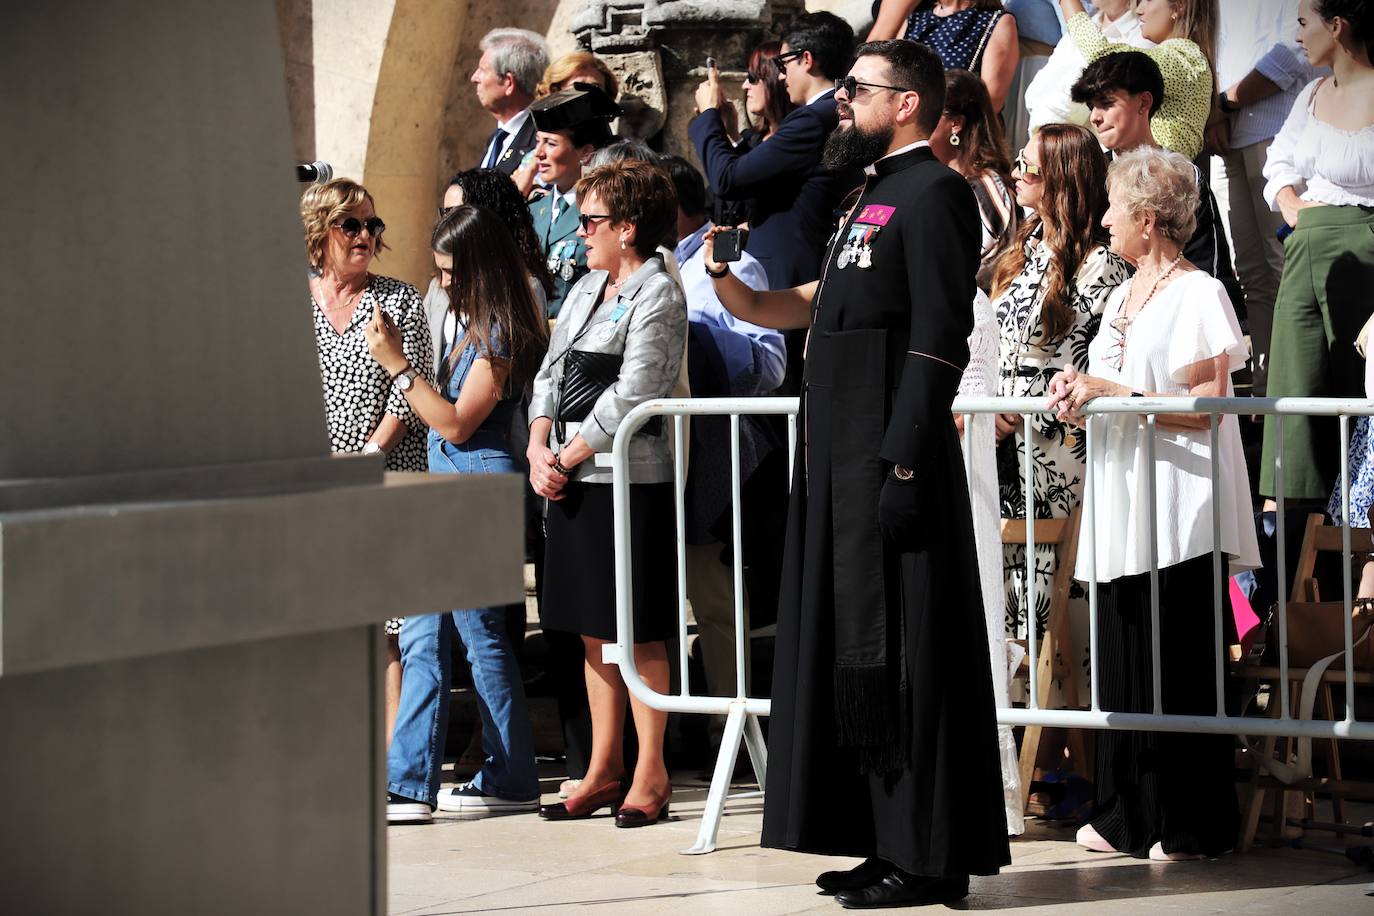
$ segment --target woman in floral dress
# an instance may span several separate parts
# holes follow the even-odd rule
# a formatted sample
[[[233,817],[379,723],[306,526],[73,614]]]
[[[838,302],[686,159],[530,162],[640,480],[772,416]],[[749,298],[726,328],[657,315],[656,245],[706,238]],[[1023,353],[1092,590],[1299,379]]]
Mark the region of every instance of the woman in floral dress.
[[[1044,126],[1016,159],[1016,202],[1032,211],[997,265],[992,287],[1000,335],[998,396],[1044,398],[1050,378],[1066,366],[1086,367],[1089,342],[1095,337],[1107,297],[1131,274],[1130,264],[1108,249],[1100,221],[1106,209],[1106,160],[1096,139],[1086,128],[1061,124]],[[1074,428],[1045,414],[1032,419],[1031,440],[1035,516],[1039,519],[1067,518],[1081,501],[1086,443]],[[1023,490],[1024,422],[1018,414],[997,417],[1002,518],[1025,518],[1025,501]],[[1025,546],[1004,546],[1007,627],[1010,635],[1026,636]],[[1046,545],[1035,548],[1037,634],[1047,622],[1050,589],[1056,565],[1056,548]]]

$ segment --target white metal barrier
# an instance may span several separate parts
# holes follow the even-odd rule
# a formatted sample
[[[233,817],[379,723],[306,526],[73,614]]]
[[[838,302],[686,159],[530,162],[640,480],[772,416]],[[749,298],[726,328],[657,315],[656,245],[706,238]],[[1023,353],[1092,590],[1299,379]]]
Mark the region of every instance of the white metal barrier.
[[[757,717],[770,715],[771,700],[746,696],[741,543],[740,417],[779,414],[788,417],[789,473],[795,450],[798,400],[794,398],[658,399],[639,405],[619,424],[610,456],[598,455],[598,464],[613,467],[617,642],[604,647],[604,660],[619,666],[630,693],[650,707],[663,711],[726,715],[726,725],[696,843],[685,854],[713,852],[734,766],[742,740],[752,761],[761,791],[728,797],[760,797],[766,782],[766,750]],[[730,697],[691,695],[688,684],[684,502],[686,461],[681,447],[676,452],[674,484],[677,530],[678,628],[681,675],[678,695],[659,694],[643,682],[635,667],[629,520],[628,442],[637,430],[655,416],[672,416],[678,444],[685,441],[685,416],[729,416],[730,426],[736,694]],[[1090,619],[1090,710],[1050,709],[1038,707],[1036,638],[1028,638],[1030,683],[1026,708],[997,708],[997,721],[1002,724],[1111,729],[1374,740],[1374,722],[1356,721],[1352,689],[1347,689],[1344,720],[1314,721],[1293,717],[1289,697],[1283,471],[1281,455],[1275,467],[1278,603],[1280,715],[1276,718],[1227,717],[1224,698],[1225,652],[1222,623],[1224,570],[1220,547],[1220,499],[1212,498],[1216,715],[1170,715],[1162,712],[1158,569],[1152,561],[1151,586],[1153,713],[1121,713],[1102,710],[1098,701],[1097,589],[1088,588]],[[1156,417],[1163,414],[1208,413],[1214,440],[1221,415],[1274,415],[1280,442],[1284,415],[1339,417],[1343,518],[1349,520],[1349,421],[1352,416],[1374,415],[1374,401],[1361,399],[1159,398],[1098,398],[1087,405],[1086,446],[1090,468],[1096,443],[1094,431],[1106,415],[1138,414],[1149,431],[1149,492],[1154,495]],[[1030,398],[958,398],[952,412],[965,415],[996,413],[1021,415],[1028,442],[1033,418],[1046,412],[1046,400]],[[1036,526],[1031,449],[1024,449],[1023,486],[1026,497],[1026,553],[1034,555]],[[1097,537],[1092,474],[1087,473],[1083,499],[1089,574],[1095,574]],[[1354,685],[1351,576],[1346,575],[1344,593],[1345,684]],[[1036,576],[1026,576],[1026,607],[1036,607]],[[1210,451],[1213,494],[1219,474],[1217,448]],[[1351,559],[1350,527],[1345,525],[1343,543],[1347,570]],[[1154,499],[1150,501],[1150,529],[1157,543]],[[966,455],[966,472],[973,474]]]

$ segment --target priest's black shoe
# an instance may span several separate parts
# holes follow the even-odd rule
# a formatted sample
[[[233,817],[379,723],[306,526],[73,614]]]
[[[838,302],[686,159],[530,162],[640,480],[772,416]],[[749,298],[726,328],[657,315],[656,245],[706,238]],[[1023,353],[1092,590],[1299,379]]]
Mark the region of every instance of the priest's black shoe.
[[[862,889],[843,891],[836,895],[836,901],[846,908],[857,909],[916,906],[957,901],[968,896],[968,880],[967,876],[954,878],[936,878],[912,875],[895,869],[878,882]]]
[[[833,895],[843,891],[857,890],[870,886],[890,874],[895,869],[892,864],[878,858],[869,858],[854,868],[846,871],[827,871],[818,876],[815,882],[823,894]]]

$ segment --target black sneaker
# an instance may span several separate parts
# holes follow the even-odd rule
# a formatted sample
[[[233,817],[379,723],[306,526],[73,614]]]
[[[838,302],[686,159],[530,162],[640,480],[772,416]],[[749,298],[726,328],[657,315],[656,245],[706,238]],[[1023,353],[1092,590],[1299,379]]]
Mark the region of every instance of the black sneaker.
[[[433,822],[433,810],[427,803],[388,792],[387,801],[387,824],[428,824]]]

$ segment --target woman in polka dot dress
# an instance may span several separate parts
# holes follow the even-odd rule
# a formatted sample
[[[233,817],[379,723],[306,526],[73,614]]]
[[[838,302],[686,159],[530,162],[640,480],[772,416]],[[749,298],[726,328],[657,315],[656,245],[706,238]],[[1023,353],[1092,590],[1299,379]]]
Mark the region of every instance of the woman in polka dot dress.
[[[946,70],[967,70],[979,76],[987,87],[995,112],[1001,112],[1019,61],[1019,39],[1015,17],[1005,12],[1001,0],[882,0],[876,9],[874,25],[868,36],[869,41],[900,37],[925,44],[938,53]]]
[[[309,287],[331,451],[385,454],[387,470],[426,471],[427,465],[425,446],[427,427],[407,403],[400,387],[413,382],[414,375],[394,379],[371,358],[363,332],[377,306],[402,330],[405,350],[416,375],[431,376],[430,335],[420,295],[412,285],[370,273],[368,268],[381,247],[385,224],[376,214],[373,198],[363,186],[344,178],[309,186],[299,204],[311,272]],[[399,701],[401,676],[398,638],[402,618],[387,620],[388,660],[386,679],[387,733],[389,737]]]
[[[1204,132],[1214,103],[1214,73],[1219,17],[1218,0],[1139,0],[1136,6],[1142,37],[1156,43],[1156,47],[1144,51],[1160,69],[1165,91],[1163,103],[1151,120],[1152,135],[1161,146],[1195,160],[1202,153]],[[1089,63],[1109,54],[1139,49],[1130,45],[1109,42],[1079,0],[1059,0],[1067,22],[1067,33]]]

